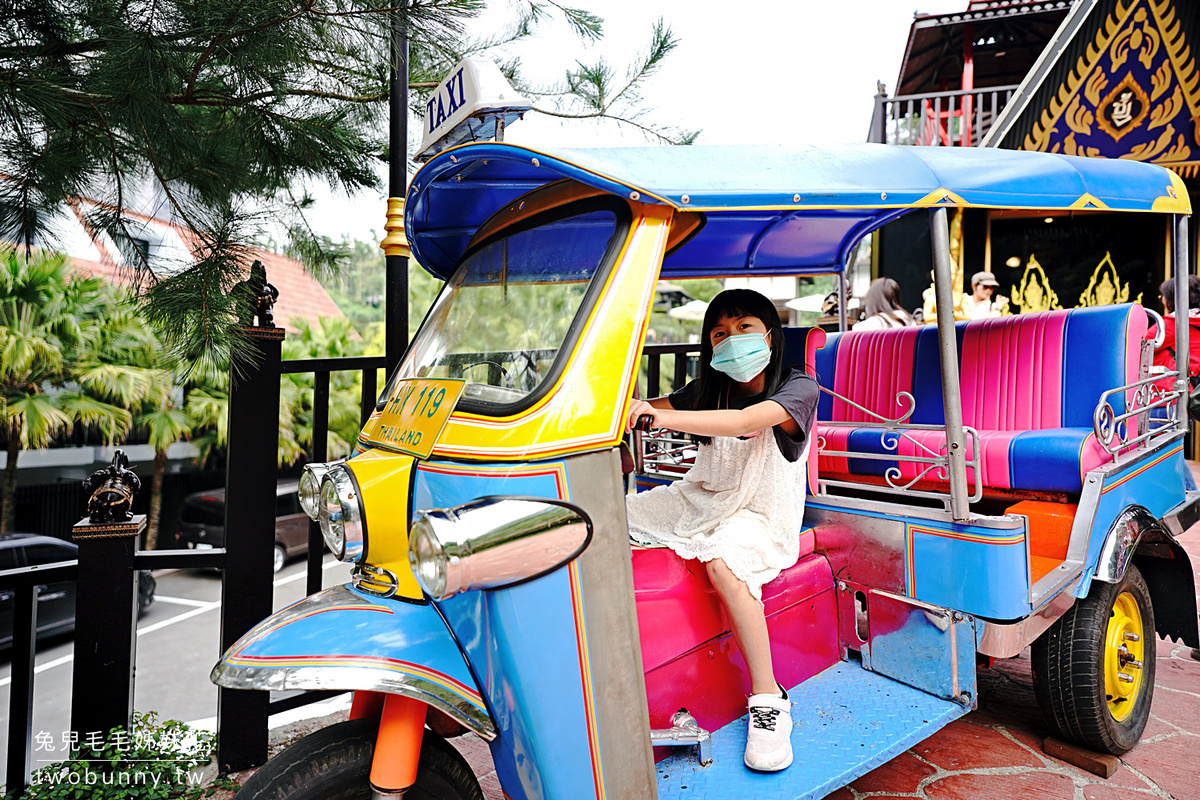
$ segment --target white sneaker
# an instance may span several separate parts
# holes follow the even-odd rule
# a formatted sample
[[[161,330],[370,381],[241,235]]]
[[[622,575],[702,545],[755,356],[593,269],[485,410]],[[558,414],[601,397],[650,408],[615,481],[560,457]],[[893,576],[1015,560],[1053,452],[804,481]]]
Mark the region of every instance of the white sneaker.
[[[787,768],[794,761],[790,737],[792,730],[792,722],[790,712],[790,702],[785,693],[783,697],[773,694],[756,694],[749,697],[749,729],[744,761],[747,767],[761,771],[777,771]]]

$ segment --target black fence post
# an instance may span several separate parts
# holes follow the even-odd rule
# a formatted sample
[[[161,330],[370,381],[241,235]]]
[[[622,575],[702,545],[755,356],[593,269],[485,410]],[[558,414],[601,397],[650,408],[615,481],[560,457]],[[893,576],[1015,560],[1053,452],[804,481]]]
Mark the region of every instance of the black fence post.
[[[273,602],[273,578],[272,563],[276,506],[280,367],[283,332],[281,328],[247,328],[253,347],[253,362],[242,375],[233,374],[229,400],[228,463],[225,508],[226,554],[222,588],[221,649],[226,650],[253,626],[271,614]],[[264,763],[267,757],[269,692],[264,691],[220,689],[218,693],[218,767],[224,773],[243,770]]]
[[[6,781],[8,791],[19,797],[29,783],[31,766],[34,668],[35,664],[36,599],[37,586],[31,584],[18,587],[14,592],[14,622],[11,669],[11,688]]]
[[[137,606],[139,576],[133,566],[138,537],[146,525],[146,515],[138,515],[131,522],[93,523],[86,518],[74,526],[73,537],[78,545],[78,568],[75,646],[72,681],[71,729],[78,734],[80,746],[87,743],[90,736],[100,735],[99,743],[113,727],[129,728],[133,712]]]

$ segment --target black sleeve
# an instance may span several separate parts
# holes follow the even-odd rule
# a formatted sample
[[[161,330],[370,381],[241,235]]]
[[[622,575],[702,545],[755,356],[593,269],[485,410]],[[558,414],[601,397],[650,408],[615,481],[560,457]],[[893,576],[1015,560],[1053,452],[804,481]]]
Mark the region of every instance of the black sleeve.
[[[680,410],[695,410],[697,381],[691,381],[680,389],[667,395],[673,409]]]
[[[794,368],[779,389],[768,398],[780,404],[788,413],[801,429],[795,437],[789,435],[778,426],[774,428],[776,440],[784,456],[790,461],[799,460],[815,422],[815,413],[820,394],[819,385],[813,376]]]

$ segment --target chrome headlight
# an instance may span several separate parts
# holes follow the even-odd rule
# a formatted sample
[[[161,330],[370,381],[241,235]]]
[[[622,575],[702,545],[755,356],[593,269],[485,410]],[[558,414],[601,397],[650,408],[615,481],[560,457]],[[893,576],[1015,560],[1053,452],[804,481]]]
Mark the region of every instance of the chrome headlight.
[[[297,493],[302,510],[314,521],[318,520],[321,484],[324,477],[330,469],[343,463],[345,459],[339,459],[332,462],[314,462],[304,466]]]
[[[523,498],[490,497],[450,509],[433,510],[419,514],[412,524],[409,537],[409,560],[416,578],[425,593],[434,599],[443,600],[467,590],[499,588],[539,577],[577,557],[586,547],[591,537],[592,523],[581,510],[567,503]]]
[[[365,513],[361,501],[361,496],[352,472],[345,465],[337,465],[328,470],[321,482],[318,506],[318,519],[324,540],[335,557],[344,562],[359,562],[365,557],[366,543]]]
[[[448,563],[448,559],[433,527],[423,515],[414,522],[409,535],[409,561],[419,584],[428,595],[441,599],[445,593]]]

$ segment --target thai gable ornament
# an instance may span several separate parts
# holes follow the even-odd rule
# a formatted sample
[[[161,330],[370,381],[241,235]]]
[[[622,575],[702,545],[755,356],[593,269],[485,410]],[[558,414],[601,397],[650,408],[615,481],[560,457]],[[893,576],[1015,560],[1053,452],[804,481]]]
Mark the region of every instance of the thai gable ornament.
[[[1086,156],[1120,157],[1161,164],[1187,177],[1200,173],[1200,75],[1171,0],[1117,0],[1090,42],[1022,143],[1022,149]]]

